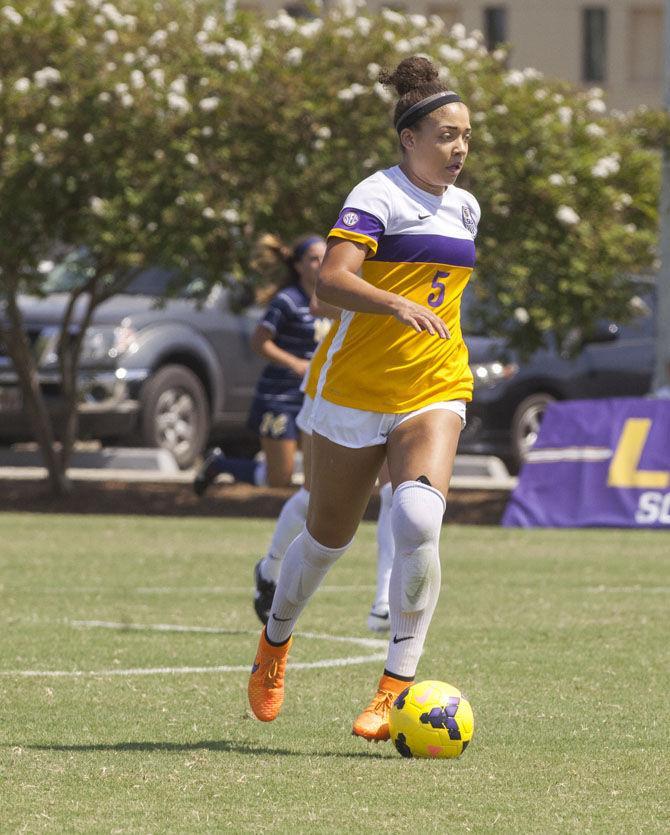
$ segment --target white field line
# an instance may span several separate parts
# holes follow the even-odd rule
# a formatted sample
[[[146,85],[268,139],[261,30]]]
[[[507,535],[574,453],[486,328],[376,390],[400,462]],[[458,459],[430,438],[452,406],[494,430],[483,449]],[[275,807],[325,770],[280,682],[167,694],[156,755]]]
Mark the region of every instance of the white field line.
[[[245,634],[258,636],[259,630],[242,630],[225,628],[161,623],[152,624],[130,623],[96,620],[70,620],[65,623],[78,628],[103,628],[121,631],[131,630],[136,631],[150,631],[184,633],[233,634]],[[351,636],[341,636],[322,633],[295,633],[300,637],[310,639],[352,644],[368,648],[380,649],[387,647],[387,641],[379,639]]]
[[[37,678],[41,677],[54,678],[75,678],[140,676],[163,675],[204,674],[214,673],[249,672],[250,668],[249,664],[243,665],[226,665],[207,667],[171,667],[115,669],[92,671],[59,671],[55,670],[41,671],[36,670],[0,671],[0,676],[4,677]],[[326,659],[313,662],[303,662],[289,663],[286,668],[294,670],[299,670],[340,667],[363,664],[375,661],[382,661],[386,659],[386,652],[362,656],[351,656],[342,658]]]
[[[40,677],[55,678],[74,678],[170,675],[248,672],[250,668],[248,663],[244,665],[221,665],[205,667],[169,667],[147,668],[113,669],[93,671],[69,670],[17,670],[0,671],[1,677],[36,678]],[[339,636],[316,633],[296,633],[299,637],[334,642],[347,643],[378,650],[372,654],[320,660],[312,662],[296,662],[287,664],[289,669],[297,670],[318,669],[350,666],[385,660],[387,642],[383,640],[350,636]],[[119,630],[127,630],[190,633],[241,634],[257,635],[257,630],[233,630],[213,627],[187,626],[175,624],[126,624],[119,622],[88,620],[67,621],[76,628],[103,628]]]

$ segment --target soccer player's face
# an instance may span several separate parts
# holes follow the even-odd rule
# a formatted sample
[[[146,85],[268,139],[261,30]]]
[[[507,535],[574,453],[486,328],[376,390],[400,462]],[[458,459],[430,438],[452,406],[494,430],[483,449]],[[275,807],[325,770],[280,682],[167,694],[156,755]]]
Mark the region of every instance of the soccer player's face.
[[[319,269],[325,253],[326,246],[325,242],[320,241],[312,244],[305,252],[299,261],[295,262],[295,267],[303,283],[310,292],[315,287]]]
[[[416,175],[428,184],[437,187],[445,187],[453,184],[461,171],[468,153],[471,130],[468,108],[462,103],[451,103],[438,109],[424,118],[413,132],[413,141],[405,146],[411,168]]]

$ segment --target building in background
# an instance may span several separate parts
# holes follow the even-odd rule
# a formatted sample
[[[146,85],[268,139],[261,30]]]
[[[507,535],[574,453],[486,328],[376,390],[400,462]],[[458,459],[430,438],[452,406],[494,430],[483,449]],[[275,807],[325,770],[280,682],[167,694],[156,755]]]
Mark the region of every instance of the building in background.
[[[596,86],[604,88],[609,106],[625,110],[644,104],[654,107],[662,106],[663,64],[663,0],[508,0],[501,2],[482,0],[369,0],[367,6],[372,12],[386,7],[401,12],[440,15],[449,26],[462,22],[468,30],[480,29],[490,49],[502,42],[511,46],[509,65],[514,68],[536,67],[547,76],[566,80],[582,86]],[[272,13],[283,7],[297,16],[304,8],[301,3],[278,0],[241,0],[240,6]]]

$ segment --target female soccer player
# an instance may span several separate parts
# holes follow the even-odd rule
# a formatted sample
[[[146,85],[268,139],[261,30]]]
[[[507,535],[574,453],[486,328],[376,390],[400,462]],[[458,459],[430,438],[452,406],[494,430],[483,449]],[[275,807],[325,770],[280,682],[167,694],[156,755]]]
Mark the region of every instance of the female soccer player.
[[[370,740],[388,739],[388,711],[395,696],[413,680],[440,588],[439,535],[456,449],[465,416],[465,402],[471,400],[473,383],[460,326],[460,300],[475,263],[474,240],[481,210],[474,196],[454,185],[466,159],[471,131],[468,109],[458,96],[438,81],[438,69],[426,58],[411,57],[380,79],[399,93],[394,119],[401,149],[401,164],[373,174],[353,188],[330,235],[317,286],[317,296],[345,311],[321,373],[312,422],[312,486],[306,526],[287,550],[268,622],[261,636],[247,692],[253,713],[264,722],[276,718],[283,702],[286,661],[296,620],[334,562],[342,555],[355,533],[384,456],[388,462],[393,490],[391,517],[396,550],[390,584],[391,635],[385,668],[373,700],[354,722],[353,733]]]
[[[254,350],[269,361],[258,382],[247,425],[260,436],[261,447],[265,455],[265,472],[260,476],[257,463],[251,459],[227,458],[216,448],[207,458],[194,480],[194,490],[201,496],[219,474],[228,473],[240,481],[277,487],[290,485],[300,433],[295,421],[302,404],[301,382],[318,342],[316,331],[318,322],[311,314],[309,308],[318,272],[325,250],[325,241],[317,235],[308,235],[299,239],[284,257],[289,274],[288,283],[272,299],[263,317],[252,334],[251,343]]]
[[[309,305],[312,313],[335,320],[329,332],[319,345],[312,359],[302,387],[304,395],[303,405],[296,418],[296,423],[301,433],[301,445],[303,457],[304,484],[284,505],[279,515],[267,554],[254,566],[254,580],[255,588],[253,604],[257,615],[264,625],[268,620],[283,559],[289,545],[301,531],[306,521],[311,485],[311,439],[312,435],[311,418],[320,372],[326,359],[328,350],[339,326],[340,309],[320,303],[316,299]],[[394,551],[390,520],[391,498],[391,486],[387,467],[385,463],[379,476],[380,486],[379,494],[380,504],[377,526],[377,580],[375,597],[367,620],[368,628],[374,631],[381,632],[389,630],[389,583]]]

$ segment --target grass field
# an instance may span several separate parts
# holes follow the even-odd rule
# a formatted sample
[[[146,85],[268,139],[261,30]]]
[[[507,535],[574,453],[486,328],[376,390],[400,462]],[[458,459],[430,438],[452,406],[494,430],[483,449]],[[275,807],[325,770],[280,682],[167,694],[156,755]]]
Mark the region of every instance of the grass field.
[[[401,760],[389,744],[371,745],[350,736],[351,721],[370,697],[383,664],[384,649],[364,627],[374,583],[374,526],[364,524],[350,553],[337,565],[299,625],[291,660],[306,665],[289,671],[284,712],[269,726],[252,719],[246,706],[246,681],[259,630],[250,603],[252,566],[268,541],[272,524],[262,520],[217,520],[0,514],[0,559],[3,596],[0,671],[0,832],[182,832],[229,830],[235,832],[668,832],[670,828],[669,632],[670,538],[664,533],[611,531],[523,531],[453,526],[443,530],[443,591],[418,675],[458,684],[475,707],[476,737],[462,758],[454,761]]]

